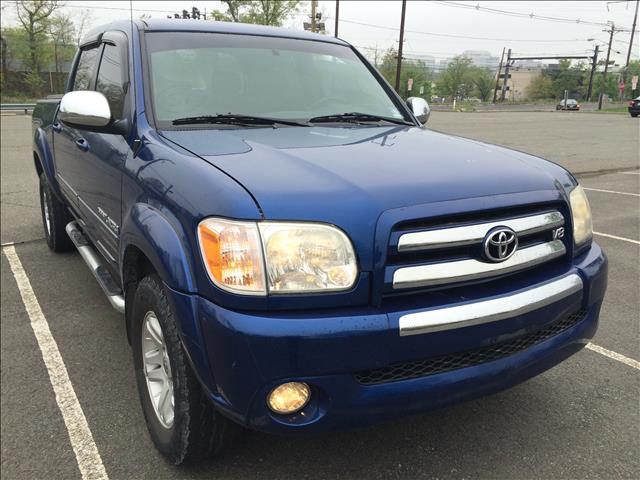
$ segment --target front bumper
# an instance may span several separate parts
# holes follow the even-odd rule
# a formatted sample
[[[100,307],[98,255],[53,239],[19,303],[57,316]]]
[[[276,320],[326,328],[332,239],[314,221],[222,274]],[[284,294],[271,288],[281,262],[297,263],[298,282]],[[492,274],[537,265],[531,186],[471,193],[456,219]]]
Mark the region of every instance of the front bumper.
[[[193,341],[194,332],[182,332],[199,378],[212,400],[223,413],[250,428],[272,432],[321,431],[369,424],[388,418],[420,412],[491,393],[510,387],[550,368],[582,348],[595,333],[607,281],[607,261],[600,247],[594,243],[590,249],[576,258],[573,264],[561,277],[577,277],[583,285],[532,310],[514,311],[513,316],[503,316],[487,323],[470,323],[463,327],[400,336],[400,319],[420,311],[377,308],[329,309],[321,311],[242,313],[224,309],[200,297],[171,292],[178,315],[197,315],[204,345],[198,346]],[[579,310],[586,312],[581,320],[558,334],[502,358],[424,376],[374,384],[365,384],[357,380],[357,373],[379,369],[395,364],[486,348],[504,342],[513,342]],[[264,400],[271,389],[284,381],[305,381],[312,387],[312,400],[300,413],[287,416],[271,413]],[[510,294],[501,294],[492,299],[480,298],[482,302],[505,299]],[[523,285],[514,285],[514,292],[522,292]]]

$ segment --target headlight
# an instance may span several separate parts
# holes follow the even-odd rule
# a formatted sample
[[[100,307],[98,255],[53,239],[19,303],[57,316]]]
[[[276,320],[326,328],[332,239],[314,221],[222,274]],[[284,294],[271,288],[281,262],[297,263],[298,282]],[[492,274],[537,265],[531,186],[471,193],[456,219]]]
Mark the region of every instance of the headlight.
[[[223,219],[211,218],[202,221],[198,227],[198,236],[202,255],[210,278],[219,287],[237,293],[258,295],[275,294],[340,291],[349,289],[354,285],[357,275],[357,265],[354,250],[348,237],[340,230],[330,225],[307,223],[263,222],[242,222]]]
[[[592,238],[592,219],[590,207],[585,193],[582,187],[578,185],[571,192],[569,197],[573,222],[573,236],[575,245],[581,245]]]
[[[344,233],[336,228],[326,225],[298,223],[273,223],[265,222],[259,224],[265,254],[268,288],[271,293],[314,292],[344,290],[352,287],[356,279],[357,267],[353,247]]]

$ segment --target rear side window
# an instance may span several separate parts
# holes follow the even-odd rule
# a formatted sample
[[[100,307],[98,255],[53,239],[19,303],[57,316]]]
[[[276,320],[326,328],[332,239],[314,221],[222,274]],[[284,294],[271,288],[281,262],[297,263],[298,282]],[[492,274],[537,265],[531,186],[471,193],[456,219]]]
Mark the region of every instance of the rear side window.
[[[104,51],[98,73],[96,85],[96,91],[101,92],[107,98],[113,118],[118,119],[122,118],[123,114],[124,100],[124,78],[122,68],[121,49],[115,45],[105,44]]]
[[[73,89],[74,91],[81,90],[89,90],[91,86],[91,82],[96,68],[99,57],[100,47],[95,47],[87,50],[82,50],[76,71],[74,80]]]

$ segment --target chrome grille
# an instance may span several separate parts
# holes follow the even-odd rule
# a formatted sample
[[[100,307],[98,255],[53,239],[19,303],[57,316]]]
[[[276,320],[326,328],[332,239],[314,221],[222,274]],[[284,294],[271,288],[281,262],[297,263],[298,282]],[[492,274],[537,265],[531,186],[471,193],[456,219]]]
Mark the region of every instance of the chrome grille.
[[[385,277],[392,291],[439,286],[484,279],[525,270],[565,256],[566,252],[566,239],[558,234],[562,231],[565,224],[564,215],[557,209],[547,209],[513,216],[494,217],[489,220],[468,221],[443,225],[432,225],[423,229],[400,230],[393,233],[386,273]],[[516,233],[520,244],[514,255],[507,260],[495,263],[489,261],[483,256],[482,242],[488,232],[498,227],[508,227]]]

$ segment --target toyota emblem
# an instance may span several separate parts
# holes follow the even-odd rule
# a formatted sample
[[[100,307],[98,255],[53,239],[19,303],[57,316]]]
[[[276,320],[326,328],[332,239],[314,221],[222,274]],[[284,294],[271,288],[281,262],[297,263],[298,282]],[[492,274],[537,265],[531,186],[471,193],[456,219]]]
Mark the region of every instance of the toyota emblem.
[[[488,232],[483,241],[484,253],[486,258],[493,262],[501,262],[506,260],[512,256],[516,251],[518,246],[518,239],[516,234],[510,227],[496,227]]]

